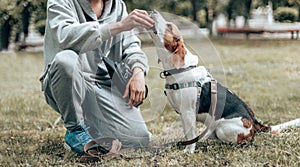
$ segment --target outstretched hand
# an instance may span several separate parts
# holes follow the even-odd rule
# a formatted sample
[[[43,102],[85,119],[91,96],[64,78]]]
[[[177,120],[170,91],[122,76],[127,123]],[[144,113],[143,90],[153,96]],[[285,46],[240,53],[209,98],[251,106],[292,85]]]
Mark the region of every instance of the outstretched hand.
[[[123,31],[129,31],[136,27],[140,27],[149,28],[153,27],[153,26],[155,22],[152,18],[149,17],[148,13],[144,10],[135,9],[135,10],[131,12],[128,16],[119,22],[110,24],[110,31],[112,35],[115,35]]]
[[[126,18],[121,21],[122,25],[123,25],[124,31],[133,29],[133,28],[138,26],[146,28],[151,28],[154,24],[154,20],[151,18],[149,16],[147,12],[143,10],[136,9],[130,13]]]

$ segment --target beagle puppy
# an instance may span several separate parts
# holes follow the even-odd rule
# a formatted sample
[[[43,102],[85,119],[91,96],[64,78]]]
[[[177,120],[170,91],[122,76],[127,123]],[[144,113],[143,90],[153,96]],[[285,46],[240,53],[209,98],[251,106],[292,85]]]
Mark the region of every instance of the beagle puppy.
[[[170,22],[166,22],[159,12],[153,11],[149,16],[155,20],[155,26],[149,31],[157,50],[158,59],[162,64],[165,71],[162,73],[165,78],[165,90],[168,100],[171,105],[180,115],[183,124],[183,128],[186,139],[190,140],[196,137],[196,121],[200,121],[207,126],[212,125],[203,139],[211,138],[227,142],[241,144],[250,141],[256,132],[269,132],[278,133],[283,129],[293,126],[300,127],[300,118],[275,126],[268,126],[261,123],[256,119],[254,113],[248,105],[240,98],[226,87],[217,82],[217,103],[214,117],[209,114],[211,102],[211,85],[210,83],[213,78],[204,66],[198,66],[198,56],[191,53],[185,46],[181,34],[176,25]],[[195,149],[196,143],[186,146],[185,153],[193,153]]]

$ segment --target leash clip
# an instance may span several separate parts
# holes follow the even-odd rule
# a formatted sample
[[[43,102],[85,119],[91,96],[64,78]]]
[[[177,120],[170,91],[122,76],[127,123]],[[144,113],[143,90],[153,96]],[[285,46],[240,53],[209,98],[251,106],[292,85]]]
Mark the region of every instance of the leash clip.
[[[184,146],[183,142],[181,141],[177,142],[176,145],[177,147],[181,147]]]
[[[160,78],[164,79],[168,78],[167,77],[165,73],[165,71],[161,71],[163,72],[160,72]]]

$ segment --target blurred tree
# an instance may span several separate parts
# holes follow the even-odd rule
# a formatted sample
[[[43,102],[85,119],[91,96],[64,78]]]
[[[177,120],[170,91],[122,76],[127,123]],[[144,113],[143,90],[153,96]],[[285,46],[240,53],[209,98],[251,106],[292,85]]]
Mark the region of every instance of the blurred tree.
[[[181,0],[166,0],[162,1],[158,0],[145,1],[135,0],[124,0],[127,6],[128,12],[130,12],[135,9],[141,9],[149,11],[154,10],[160,10],[165,12],[169,12],[175,14],[183,16],[190,16],[191,12],[191,5],[189,1]]]
[[[189,17],[191,15],[192,9],[191,11],[192,7],[190,1],[182,0],[164,0],[159,3],[159,6],[157,6],[160,10],[172,13],[173,14]]]
[[[290,7],[278,7],[274,12],[274,16],[275,20],[279,21],[280,22],[295,22],[298,18],[298,10],[296,8]]]
[[[28,36],[29,30],[30,19],[32,15],[32,11],[34,10],[34,7],[31,1],[21,0],[17,0],[16,3],[16,7],[15,11],[19,11],[20,12],[19,15],[14,16],[18,19],[17,25],[18,23],[17,30],[15,40],[15,42],[19,42],[20,40],[20,34],[23,33],[23,37],[21,42],[24,43],[26,42],[26,37]]]
[[[208,28],[208,23],[210,22],[209,13],[209,0],[191,0],[191,1],[193,8],[193,15],[194,15],[196,12],[197,16],[193,16],[193,17],[194,22],[198,22],[200,23],[200,27]],[[204,17],[204,21],[204,22],[200,21],[200,19],[202,19],[197,17],[199,12],[200,10],[200,18],[201,16],[201,12],[202,13],[204,13],[204,16],[203,15],[202,17]]]
[[[10,1],[0,1],[0,36],[1,34],[0,50],[7,50],[9,45],[10,38],[12,30],[12,25],[14,25],[17,21],[14,14],[15,4],[14,2]]]
[[[18,42],[21,40],[20,35],[23,34],[21,42],[25,42],[25,40],[28,35],[29,31],[29,26],[30,22],[34,17],[34,23],[37,23],[42,20],[45,21],[46,17],[46,4],[47,0],[0,0],[0,33],[1,37],[0,42],[1,45],[0,50],[4,49],[8,49],[9,44],[11,35],[14,35],[14,42]],[[40,25],[44,30],[45,24]],[[43,33],[43,30],[39,31]]]
[[[40,34],[43,35],[44,35],[45,31],[46,18],[47,16],[46,17],[47,0],[35,0],[35,2],[34,6],[38,7],[35,10],[35,15],[34,19],[35,27]]]
[[[275,10],[279,7],[299,7],[300,5],[300,0],[260,0],[261,3],[260,4],[264,5],[268,5],[269,1],[271,1],[273,6],[273,10]]]
[[[124,0],[127,5],[128,11],[129,12],[136,8],[148,10],[149,11],[155,9],[191,18],[194,22],[199,24],[201,19],[202,21],[200,26],[205,27],[211,30],[212,28],[212,23],[216,16],[221,13],[225,13],[229,21],[234,19],[238,16],[245,16],[245,26],[247,26],[250,15],[251,8],[263,5],[267,5],[269,1],[272,2],[274,10],[280,7],[285,7],[283,6],[292,7],[298,9],[300,16],[300,0],[189,0],[190,1],[182,0],[166,0],[162,1],[158,0],[145,1],[135,0]],[[29,23],[34,23],[37,30],[42,34],[44,34],[46,14],[46,8],[47,0],[0,0],[0,34],[1,38],[0,43],[0,50],[9,48],[8,47],[11,35],[15,35],[15,41],[20,41],[20,34],[24,34],[24,38],[28,36],[28,29]],[[199,18],[200,15],[203,18]]]
[[[135,9],[141,9],[150,11],[151,10],[155,9],[155,8],[159,2],[158,0],[145,1],[135,0],[124,0],[125,3],[127,7],[128,12],[130,12],[134,10]]]
[[[199,9],[199,4],[198,0],[190,0],[192,8],[192,17],[194,22],[198,22],[197,13]]]
[[[279,7],[289,7],[296,8],[298,11],[298,21],[300,21],[300,0],[258,0],[261,2],[258,4],[264,5],[268,5],[269,1],[272,2],[273,9],[274,11]]]
[[[225,8],[225,13],[227,16],[227,17],[229,24],[231,20],[234,20],[234,23],[237,16],[244,16],[245,20],[244,25],[244,27],[248,27],[249,25],[248,20],[250,19],[252,6],[252,0],[238,0],[240,1],[233,0],[229,0],[229,1]],[[235,25],[236,24],[232,25],[235,26]]]
[[[251,16],[252,2],[252,0],[244,0],[246,1],[245,4],[245,10],[244,14],[245,18],[245,22],[244,26],[247,27],[249,27],[249,20]]]
[[[216,16],[220,13],[223,7],[222,4],[221,6],[218,0],[208,0],[207,3],[207,7],[205,9],[207,17],[207,23],[206,27],[209,29],[210,33],[211,34],[212,34],[212,30],[213,26],[212,27],[213,21],[214,19],[215,21]]]

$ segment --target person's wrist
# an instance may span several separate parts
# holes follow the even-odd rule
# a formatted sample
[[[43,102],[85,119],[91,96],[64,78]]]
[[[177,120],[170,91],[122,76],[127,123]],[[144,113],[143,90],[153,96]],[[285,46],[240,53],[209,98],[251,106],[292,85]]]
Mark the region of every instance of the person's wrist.
[[[144,69],[141,67],[137,66],[133,68],[133,73],[137,73],[140,72],[144,73]]]
[[[123,27],[121,22],[117,22],[115,23],[109,24],[109,28],[110,32],[112,35],[113,36],[123,31],[122,27]]]

